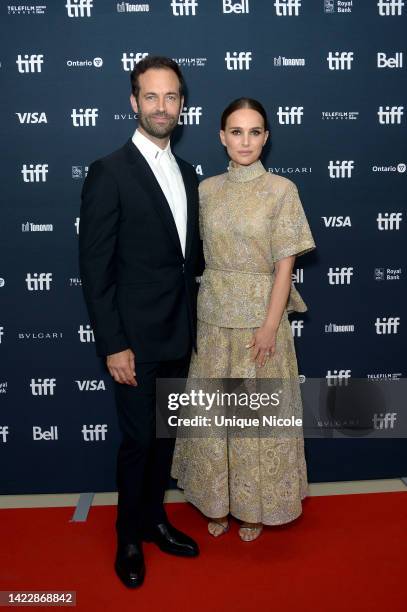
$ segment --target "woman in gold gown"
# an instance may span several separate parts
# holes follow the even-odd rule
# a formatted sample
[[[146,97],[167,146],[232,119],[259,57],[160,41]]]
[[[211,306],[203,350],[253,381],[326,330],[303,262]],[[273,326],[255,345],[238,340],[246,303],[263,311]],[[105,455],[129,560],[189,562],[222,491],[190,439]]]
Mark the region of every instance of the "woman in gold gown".
[[[303,416],[296,358],[291,328],[287,313],[291,311],[303,312],[308,309],[291,281],[295,257],[316,248],[294,183],[286,178],[267,172],[259,159],[269,134],[266,114],[261,104],[249,98],[240,98],[229,105],[222,115],[220,137],[230,158],[228,172],[204,180],[200,185],[200,222],[206,267],[202,277],[198,298],[198,328],[197,351],[192,357],[189,378],[283,379],[290,382],[292,400],[290,410],[297,416]],[[238,534],[245,541],[252,541],[260,535],[263,525],[277,525],[290,522],[300,515],[307,490],[307,477],[302,434],[285,438],[267,436],[237,437],[210,435],[198,438],[177,436],[171,473],[185,493],[185,498],[197,507],[209,518],[208,529],[212,535],[218,536],[228,531],[230,514],[242,522]]]

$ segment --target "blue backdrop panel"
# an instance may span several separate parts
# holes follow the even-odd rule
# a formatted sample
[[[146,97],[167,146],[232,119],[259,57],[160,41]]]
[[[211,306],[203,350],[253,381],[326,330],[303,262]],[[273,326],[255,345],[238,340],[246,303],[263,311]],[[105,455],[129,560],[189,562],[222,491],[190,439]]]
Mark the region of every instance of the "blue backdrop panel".
[[[397,379],[404,375],[406,341],[402,305],[406,297],[404,236],[406,179],[406,8],[400,0],[337,1],[333,0],[152,0],[147,3],[114,2],[110,0],[61,0],[46,3],[35,0],[29,3],[1,3],[1,60],[2,187],[0,277],[0,450],[2,458],[0,493],[98,491],[114,489],[115,455],[119,439],[110,379],[96,354],[80,285],[77,251],[80,193],[89,163],[124,144],[137,125],[129,104],[129,74],[134,64],[146,54],[164,54],[179,61],[189,87],[184,111],[173,144],[177,154],[194,164],[200,179],[225,171],[227,159],[218,137],[220,112],[233,98],[245,95],[261,99],[269,114],[272,138],[263,163],[269,170],[292,179],[297,184],[318,250],[298,260],[293,279],[309,307],[309,313],[291,317],[302,376],[344,380],[349,377]],[[313,440],[306,443],[310,481],[401,476],[407,472],[404,440]]]

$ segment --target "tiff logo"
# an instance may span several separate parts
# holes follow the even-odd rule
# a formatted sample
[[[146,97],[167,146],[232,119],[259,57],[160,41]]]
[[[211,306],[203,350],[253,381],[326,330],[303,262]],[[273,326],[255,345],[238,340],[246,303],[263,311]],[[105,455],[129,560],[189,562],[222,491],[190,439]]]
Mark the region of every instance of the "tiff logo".
[[[329,280],[329,284],[333,285],[344,284],[351,284],[351,276],[353,276],[353,267],[341,267],[343,268],[335,267],[335,271],[331,266],[327,274]]]
[[[183,107],[183,110],[181,111],[178,123],[180,125],[200,125],[200,118],[202,115],[202,107]]]
[[[84,424],[81,431],[82,431],[83,438],[85,442],[104,441],[106,438],[106,434],[108,429],[107,424],[86,425]]]
[[[299,9],[301,6],[301,0],[275,0],[274,4],[277,16],[299,16]]]
[[[234,51],[234,52],[227,51],[225,58],[226,66],[227,70],[250,70],[250,63],[252,60],[252,52],[248,51],[248,52],[241,51],[241,52]]]
[[[80,217],[76,217],[74,224],[74,225],[76,229],[76,234],[79,235],[80,219]]]
[[[172,0],[170,4],[172,9],[173,15],[176,16],[191,16],[189,15],[196,16],[196,9],[198,6],[198,2],[195,0]]]
[[[328,386],[337,386],[337,385],[341,386],[342,384],[347,385],[348,383],[348,379],[351,378],[351,370],[333,370],[331,373],[331,370],[328,370],[326,376]]]
[[[380,124],[401,124],[402,117],[404,113],[404,106],[385,106],[387,107],[380,106],[378,112],[377,112]]]
[[[378,430],[389,429],[393,429],[395,425],[397,418],[397,413],[374,413],[372,420],[374,429]]]
[[[23,73],[33,73],[42,71],[41,67],[44,62],[44,54],[34,54],[30,55],[26,54],[24,56],[24,60],[21,54],[19,54],[16,61],[18,70],[18,72]]]
[[[94,335],[94,333],[89,324],[87,324],[85,328],[83,325],[80,325],[78,332],[81,344],[82,343],[88,343],[95,342]]]
[[[291,329],[293,337],[301,337],[302,333],[302,330],[304,326],[304,321],[302,320],[292,320],[291,323]]]
[[[137,63],[139,63],[144,57],[148,56],[148,52],[141,52],[135,53],[131,52],[129,53],[123,52],[121,61],[123,66],[123,71],[132,71]]]
[[[93,0],[67,0],[67,4],[65,6],[67,10],[68,17],[72,18],[85,17],[91,17],[91,10],[93,7]]]
[[[0,326],[0,345],[2,342],[2,338],[4,334],[4,327],[2,326]]]
[[[304,107],[295,107],[297,106],[290,107],[286,106],[284,109],[280,106],[278,109],[277,114],[279,123],[283,125],[294,124],[301,124],[302,120]]]
[[[3,443],[7,443],[7,437],[9,434],[9,427],[7,426],[0,426],[0,439],[1,439]]]
[[[351,70],[351,65],[353,61],[353,52],[349,52],[345,51],[341,52],[334,52],[334,53],[330,51],[327,58],[329,70]]]
[[[34,182],[46,182],[47,179],[46,176],[48,172],[48,164],[23,164],[21,172],[23,176],[23,181],[31,183]]]
[[[54,390],[56,386],[56,379],[54,378],[49,379],[47,378],[43,379],[39,378],[37,379],[31,379],[30,385],[31,389],[32,395],[37,396],[50,395],[54,395]]]
[[[402,220],[402,212],[381,213],[381,211],[376,219],[378,226],[378,230],[382,231],[393,230],[400,230],[400,224]]]
[[[380,16],[401,16],[404,5],[403,0],[378,0],[377,4],[378,10]]]
[[[329,173],[329,177],[333,179],[340,178],[351,178],[352,172],[354,168],[354,160],[341,160],[343,161],[335,160],[337,161],[330,160],[328,166]]]
[[[87,108],[85,109],[81,108],[79,109],[73,109],[71,114],[72,122],[74,127],[87,127],[92,126],[93,128],[96,124],[96,120],[98,116],[98,108]]]
[[[387,59],[387,54],[384,52],[377,52],[377,68],[403,68],[403,52],[396,52],[394,57],[388,57]]]
[[[375,323],[376,334],[380,335],[387,334],[398,334],[398,328],[400,324],[400,317],[377,317]]]
[[[249,0],[223,0],[223,13],[226,14],[234,13],[237,14],[249,14]]]
[[[27,285],[27,289],[30,291],[38,291],[49,290],[52,282],[52,273],[27,273],[25,281]]]

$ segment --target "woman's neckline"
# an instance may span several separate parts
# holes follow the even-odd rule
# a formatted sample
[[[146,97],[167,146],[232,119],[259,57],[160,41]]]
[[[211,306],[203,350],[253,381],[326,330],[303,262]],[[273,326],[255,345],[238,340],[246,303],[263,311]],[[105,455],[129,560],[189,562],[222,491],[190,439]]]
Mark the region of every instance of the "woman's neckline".
[[[257,161],[247,166],[237,166],[231,161],[229,162],[228,171],[228,179],[234,182],[248,182],[254,180],[262,175],[267,172],[264,167],[261,161],[257,159]]]

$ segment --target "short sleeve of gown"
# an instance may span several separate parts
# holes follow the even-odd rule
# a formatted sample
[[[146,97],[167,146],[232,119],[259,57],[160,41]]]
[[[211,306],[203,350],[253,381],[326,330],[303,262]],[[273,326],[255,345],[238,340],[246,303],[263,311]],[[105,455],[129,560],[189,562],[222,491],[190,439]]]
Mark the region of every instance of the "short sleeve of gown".
[[[315,243],[306,217],[304,212],[297,188],[292,182],[282,196],[278,204],[276,213],[273,217],[272,224],[272,228],[271,245],[273,260],[276,261],[289,256],[295,255],[299,256],[315,248]]]

